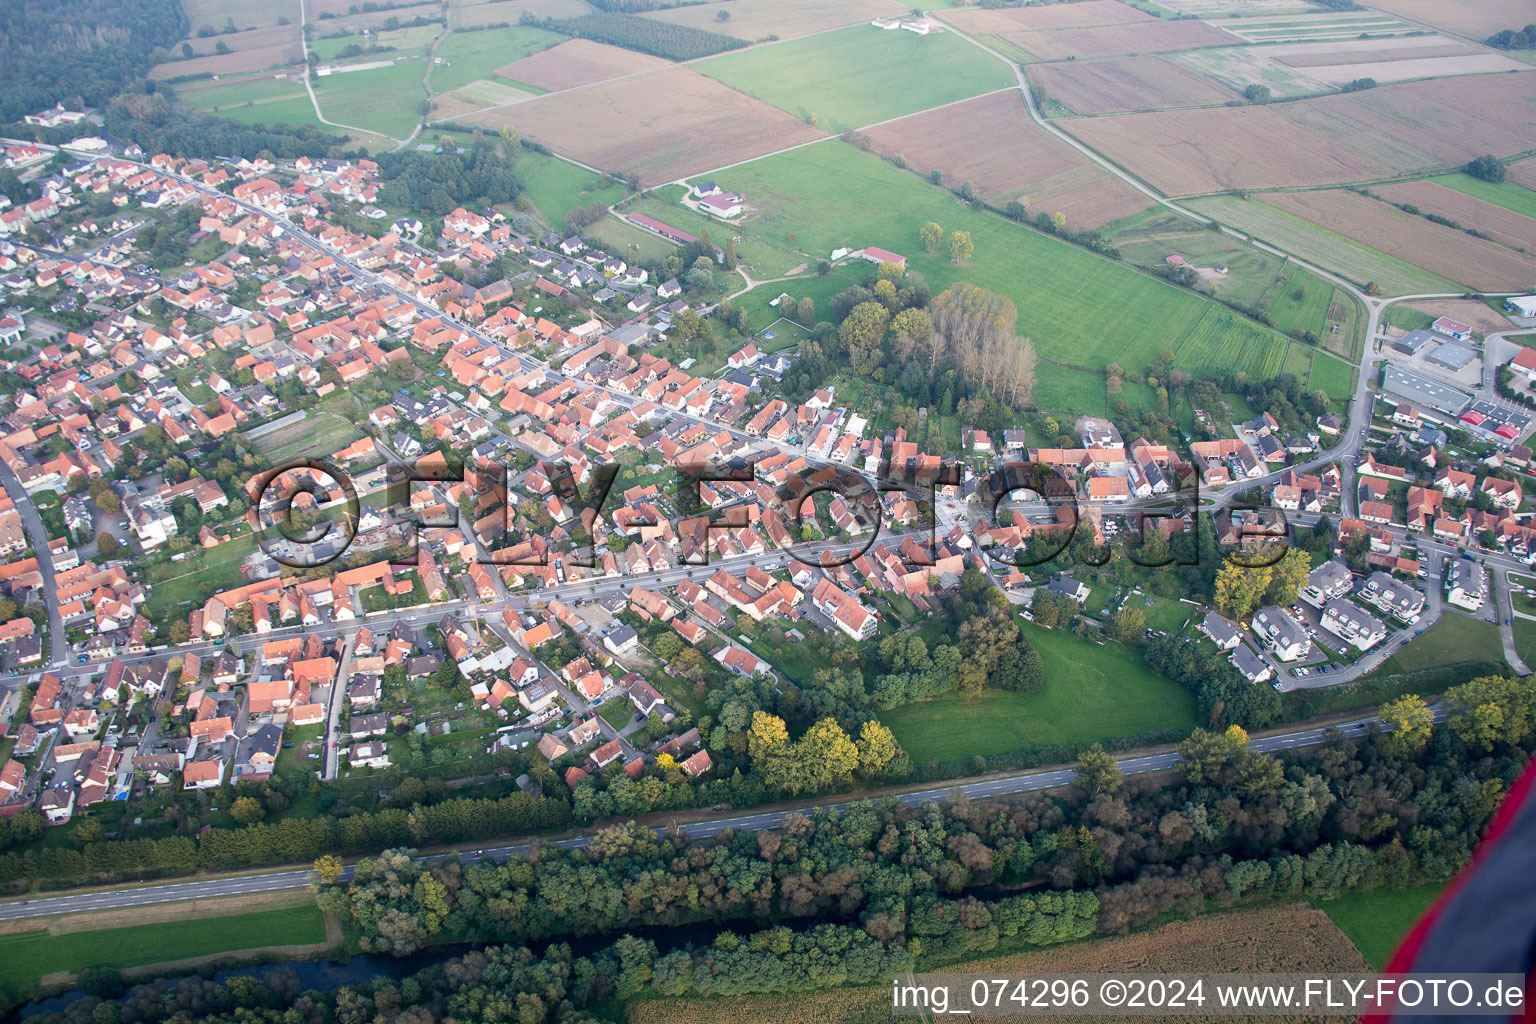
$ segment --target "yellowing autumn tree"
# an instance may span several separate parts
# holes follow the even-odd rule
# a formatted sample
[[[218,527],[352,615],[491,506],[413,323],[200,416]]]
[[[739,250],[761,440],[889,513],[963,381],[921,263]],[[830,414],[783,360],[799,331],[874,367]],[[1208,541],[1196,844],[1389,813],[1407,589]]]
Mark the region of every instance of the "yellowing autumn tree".
[[[1244,619],[1259,606],[1270,586],[1272,575],[1270,567],[1249,568],[1225,561],[1217,573],[1214,588],[1215,605],[1225,615],[1234,619]]]
[[[927,222],[920,230],[920,237],[927,253],[931,255],[937,252],[943,239],[943,229],[937,222]]]
[[[1390,729],[1385,742],[1398,753],[1416,753],[1429,743],[1434,723],[1434,715],[1424,700],[1417,695],[1409,694],[1381,705],[1378,713],[1382,723]]]
[[[951,262],[957,264],[969,261],[974,253],[974,244],[970,232],[966,231],[954,230],[949,237],[949,247]]]
[[[876,778],[883,774],[900,751],[900,747],[891,731],[877,720],[870,719],[863,723],[857,743],[860,774],[868,778]]]

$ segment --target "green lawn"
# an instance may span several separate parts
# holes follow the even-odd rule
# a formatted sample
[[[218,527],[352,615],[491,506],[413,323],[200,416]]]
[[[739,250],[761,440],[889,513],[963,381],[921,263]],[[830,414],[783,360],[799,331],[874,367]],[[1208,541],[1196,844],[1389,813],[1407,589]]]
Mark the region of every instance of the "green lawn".
[[[1464,174],[1458,173],[1430,179],[1436,183],[1501,207],[1515,213],[1536,219],[1536,192],[1513,182],[1491,183]]]
[[[191,558],[178,563],[162,563],[155,566],[148,578],[151,583],[150,593],[146,601],[146,609],[151,616],[158,617],[174,613],[179,618],[184,618],[194,605],[200,605],[215,593],[249,582],[239,571],[245,559],[258,548],[257,536],[249,533],[209,548],[197,548]],[[174,572],[170,577],[161,577],[160,571]]]
[[[1428,329],[1433,322],[1435,318],[1429,314],[1405,304],[1396,304],[1387,308],[1385,320],[1388,325],[1401,328],[1405,330]]]
[[[634,708],[626,697],[621,696],[610,699],[597,710],[601,718],[616,730],[624,728],[634,716]]]
[[[1134,651],[1111,642],[1101,645],[1021,621],[1023,634],[1040,652],[1045,663],[1045,683],[1038,693],[1026,695],[988,689],[976,701],[945,697],[896,709],[881,716],[916,765],[961,760],[1039,746],[1086,743],[1155,730],[1192,728],[1195,724],[1192,697],[1175,683],[1151,671]]]
[[[661,190],[654,194],[641,196],[625,204],[621,212],[644,214],[670,226],[702,238],[707,233],[712,243],[722,246],[727,237],[740,236],[742,240],[737,243],[738,260],[756,280],[766,280],[786,276],[809,263],[807,257],[798,253],[794,247],[762,232],[763,220],[751,221],[741,225],[728,224],[680,205]],[[865,270],[874,271],[873,265],[866,265]]]
[[[1383,663],[1376,671],[1384,675],[1438,667],[1482,659],[1502,660],[1502,646],[1497,626],[1492,623],[1448,610],[1436,623]],[[1519,619],[1516,623],[1517,646],[1519,639]]]
[[[771,46],[721,56],[692,65],[694,69],[783,110],[833,131],[862,127],[1009,86],[1015,83],[1007,68],[952,32],[923,36],[901,31],[880,31],[862,23],[847,28]]]
[[[307,95],[301,92],[290,97],[245,105],[219,108],[216,112],[218,116],[249,125],[271,125],[314,126],[329,129],[315,115],[314,108]]]
[[[600,188],[600,175],[556,157],[525,150],[514,165],[514,172],[524,186],[525,194],[544,218],[553,226],[563,227],[567,215],[572,209],[596,201],[612,204],[625,196],[623,185],[613,184]]]
[[[314,88],[323,113],[332,121],[384,134],[396,139],[407,138],[418,123],[419,109],[426,96],[420,82],[427,66],[422,58],[404,58],[387,67],[329,75],[315,80]]]
[[[88,967],[132,967],[196,956],[278,945],[317,944],[325,939],[324,919],[313,902],[294,907],[215,917],[185,917],[173,925],[156,924],[54,935],[41,931],[0,936],[0,983],[24,991],[31,990],[42,976],[59,971],[75,972]]]
[[[1517,655],[1529,666],[1536,665],[1536,622],[1528,619],[1515,618],[1513,624],[1514,644]],[[1497,637],[1495,637],[1493,650],[1499,650]]]
[[[295,72],[281,79],[265,76],[244,81],[209,86],[205,88],[183,88],[176,91],[178,98],[199,109],[211,112],[219,112],[229,116],[228,109],[249,104],[253,107],[275,100],[305,97],[303,81]]]
[[[1258,306],[1283,274],[1286,262],[1280,257],[1257,249],[1221,232],[1208,230],[1206,226],[1160,206],[1156,206],[1105,227],[1104,232],[1128,263],[1155,269],[1163,267],[1168,256],[1178,254],[1196,268],[1211,268],[1218,264],[1227,267],[1227,274],[1205,278],[1221,297],[1239,306]]]
[[[1351,397],[1354,391],[1354,380],[1355,368],[1348,363],[1332,355],[1320,351],[1315,353],[1312,364],[1311,385],[1312,389],[1322,389],[1333,401],[1344,401]]]
[[[446,63],[434,65],[429,81],[433,94],[441,94],[489,77],[497,68],[565,41],[565,36],[540,28],[516,25],[508,28],[453,32],[439,42],[434,55]]]
[[[1041,411],[1100,415],[1106,415],[1106,379],[1098,373],[1079,369],[1043,364],[1037,366],[1037,383],[1033,394],[1034,402]]]
[[[876,245],[905,255],[935,293],[960,280],[1007,295],[1018,309],[1018,331],[1031,337],[1040,356],[1071,366],[1099,369],[1111,362],[1137,368],[1153,361],[1209,309],[1213,318],[1185,340],[1189,360],[1210,363],[1218,350],[1242,352],[1245,365],[1282,364],[1286,340],[1281,335],[1147,275],[977,209],[959,205],[949,193],[839,141],[833,140],[753,162],[712,176],[724,187],[745,193],[764,215],[744,225],[747,233],[779,247],[823,258],[836,249]],[[974,257],[958,267],[945,256],[924,254],[918,232],[927,220],[972,233]],[[1036,401],[1044,408],[1064,408],[1049,402],[1060,368],[1041,361]]]
[[[1436,293],[1459,293],[1465,290],[1463,286],[1258,201],[1222,196],[1193,201],[1187,205],[1199,212],[1296,255],[1360,285],[1374,281],[1385,295]]]
[[[1277,329],[1288,333],[1292,331],[1311,331],[1322,336],[1328,311],[1334,295],[1334,286],[1301,268],[1292,266],[1282,275],[1265,295],[1269,313]]]
[[[850,266],[835,270],[824,277],[812,276],[792,280],[761,284],[749,291],[731,300],[734,306],[747,310],[750,330],[759,331],[786,313],[770,304],[781,295],[786,293],[796,300],[811,297],[815,306],[817,320],[831,320],[830,300],[841,291],[862,283],[864,279],[859,267]]]
[[[640,264],[659,263],[677,252],[677,247],[656,235],[640,229],[611,215],[582,229],[581,233],[584,240],[632,263]]]
[[[1433,902],[1443,888],[1438,882],[1400,890],[1380,890],[1350,893],[1336,900],[1317,904],[1350,939],[1365,958],[1376,969],[1383,968],[1393,951],[1415,922]]]

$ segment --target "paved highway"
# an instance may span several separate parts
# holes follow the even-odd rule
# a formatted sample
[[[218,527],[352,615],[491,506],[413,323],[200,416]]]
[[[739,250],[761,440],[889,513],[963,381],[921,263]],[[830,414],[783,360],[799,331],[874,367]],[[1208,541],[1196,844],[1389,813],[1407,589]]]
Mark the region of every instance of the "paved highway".
[[[309,870],[298,869],[253,875],[243,875],[123,889],[94,891],[0,904],[0,921],[237,895],[298,889],[309,885]],[[943,800],[957,791],[979,799],[1065,786],[1073,781],[1075,769],[1067,768],[968,782],[956,781],[898,795],[897,799],[908,806]],[[780,826],[790,813],[804,813],[804,809],[769,811],[687,823],[677,827],[689,838],[705,838],[729,829],[740,831],[759,831]],[[1250,740],[1249,749],[1260,752],[1278,752],[1322,742],[1331,727],[1352,735],[1376,719],[1366,716],[1326,728],[1309,728]],[[1178,763],[1178,756],[1171,752],[1120,760],[1122,772],[1131,775],[1168,769]],[[500,860],[532,850],[533,843],[484,848],[484,857]],[[570,848],[585,846],[591,837],[585,834],[551,842],[555,847]],[[848,808],[852,800],[820,805],[839,810]],[[1436,707],[1436,721],[1443,721],[1444,713]],[[429,862],[441,861],[445,856],[427,858]],[[350,865],[342,876],[352,875]]]

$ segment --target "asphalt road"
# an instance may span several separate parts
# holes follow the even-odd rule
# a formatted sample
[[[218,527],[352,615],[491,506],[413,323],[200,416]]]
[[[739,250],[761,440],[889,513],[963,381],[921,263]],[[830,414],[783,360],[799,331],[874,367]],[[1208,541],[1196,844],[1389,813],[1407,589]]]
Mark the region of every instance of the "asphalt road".
[[[0,921],[228,896],[299,889],[308,885],[310,873],[306,868],[278,872],[62,895],[31,900],[0,903]],[[971,798],[995,797],[1063,786],[1073,781],[1074,769],[1060,769],[964,783],[948,783],[899,795],[899,801],[912,807],[930,801],[941,801],[957,791]],[[677,827],[689,838],[705,838],[729,829],[754,832],[780,826],[791,813],[804,813],[804,809],[770,811],[688,823]],[[1310,728],[1251,740],[1248,748],[1258,752],[1276,752],[1322,743],[1328,728]],[[1126,776],[1164,770],[1178,763],[1178,756],[1172,752],[1121,760],[1119,764]],[[532,843],[460,851],[500,860],[532,850]],[[1367,716],[1330,727],[1353,733],[1376,719]],[[556,847],[571,848],[586,846],[591,836],[581,835],[553,842]],[[851,805],[852,800],[820,805],[842,811]],[[1444,720],[1443,712],[1436,708],[1436,721]],[[434,863],[446,857],[427,858]],[[342,877],[350,877],[350,866]]]

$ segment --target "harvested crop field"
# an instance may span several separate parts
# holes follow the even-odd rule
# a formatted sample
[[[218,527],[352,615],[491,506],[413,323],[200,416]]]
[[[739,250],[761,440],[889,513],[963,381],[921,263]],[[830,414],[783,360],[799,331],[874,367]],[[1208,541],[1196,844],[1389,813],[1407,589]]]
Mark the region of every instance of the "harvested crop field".
[[[1531,22],[1531,6],[1529,0],[1372,0],[1371,6],[1407,19],[1420,22],[1443,30],[1481,39],[1507,28],[1518,29]]]
[[[1455,282],[1361,244],[1256,200],[1225,196],[1194,200],[1189,205],[1198,212],[1214,218],[1223,225],[1234,227],[1360,285],[1375,281],[1385,295],[1454,293],[1463,289]]]
[[[482,79],[455,90],[433,97],[431,103],[433,116],[439,119],[450,120],[478,110],[534,98],[541,94],[513,88],[505,83]]]
[[[1298,973],[1367,972],[1371,967],[1326,913],[1298,904],[1210,914],[1128,936],[1096,939],[942,967],[918,966],[919,971],[941,970],[981,977],[1091,973],[1139,973],[1164,975],[1207,972]],[[676,1020],[699,1024],[733,1024],[744,1019],[760,1024],[795,1024],[807,1020],[825,1024],[865,1024],[892,1019],[890,986],[874,986],[798,994],[634,1002],[629,1008],[628,1024],[670,1024]],[[1095,1022],[1110,1019],[1052,1014],[1051,1020]],[[1157,1015],[1159,1021],[1178,1022],[1210,1019]],[[1041,1021],[1043,1017],[987,1017],[999,1021]]]
[[[1536,191],[1536,158],[1507,165],[1507,180]]]
[[[714,32],[724,32],[750,42],[760,41],[771,35],[786,39],[882,17],[902,16],[911,8],[891,0],[722,0],[722,2],[693,4],[645,13],[647,18]],[[722,10],[729,14],[729,20],[723,24],[716,19]]]
[[[876,149],[888,155],[900,154],[913,169],[925,174],[936,168],[944,171],[949,181],[970,181],[981,196],[1000,205],[1022,197],[1034,210],[1065,213],[1070,226],[1094,228],[1136,213],[1150,204],[1150,200],[1038,126],[1029,116],[1021,96],[1015,91],[982,97],[940,110],[914,115],[875,129],[870,133]]]
[[[1513,153],[1536,146],[1536,72],[1493,76],[1437,79],[1264,107],[1194,109],[1125,114],[1074,120],[1064,126],[1088,144],[1172,195],[1191,195],[1225,190],[1347,183],[1464,162],[1468,153]]]
[[[1370,77],[1381,83],[1398,82],[1421,78],[1461,75],[1488,74],[1524,70],[1530,66],[1507,56],[1491,53],[1481,53],[1455,56],[1429,56],[1380,62],[1339,64],[1328,66],[1314,66],[1308,69],[1311,75],[1334,85],[1343,85],[1358,78]]]
[[[534,86],[550,91],[565,90],[668,66],[669,62],[661,58],[584,39],[574,39],[504,65],[493,73],[497,77]]]
[[[1169,59],[1181,66],[1211,79],[1239,93],[1252,83],[1270,87],[1273,99],[1287,99],[1329,93],[1333,87],[1299,69],[1289,66],[1269,57],[1270,47],[1241,46],[1195,50],[1170,55]]]
[[[1487,49],[1440,35],[1427,35],[1386,40],[1377,39],[1279,44],[1265,47],[1265,53],[1281,63],[1295,67],[1331,66],[1348,62],[1369,63],[1433,57],[1488,53]]]
[[[485,0],[481,2],[460,2],[454,0],[450,3],[451,15],[450,24],[456,26],[472,26],[504,22],[517,26],[523,11],[530,11],[539,17],[568,18],[592,13],[594,8],[584,0]]]
[[[1264,202],[1321,227],[1471,287],[1491,291],[1523,290],[1536,281],[1536,261],[1499,245],[1398,210],[1388,204],[1347,191],[1316,191],[1267,195]]]
[[[286,45],[297,45],[299,38],[298,25],[273,25],[204,37],[194,37],[186,40],[198,56],[214,55],[218,44],[222,42],[229,50],[236,52]]]
[[[1060,29],[1094,27],[1143,23],[1155,20],[1153,16],[1116,0],[1079,0],[1079,2],[1039,6],[955,11],[943,12],[943,17],[965,31],[987,34],[1026,30],[1050,31]]]
[[[1536,252],[1536,218],[1521,215],[1430,180],[1377,187],[1373,192],[1392,203],[1413,205],[1423,211],[1448,218],[1467,228],[1474,228],[1498,242]]]
[[[222,54],[217,54],[155,65],[148,77],[159,80],[199,75],[226,75],[263,70],[293,64],[302,60],[301,44],[296,36],[291,42]]]
[[[1098,27],[1071,28],[1048,31],[1029,30],[993,33],[1036,59],[1052,61],[1083,57],[1110,57],[1130,54],[1157,53],[1216,46],[1241,45],[1240,38],[1220,28],[1198,20],[1176,20]]]
[[[1241,19],[1233,23],[1232,31],[1250,42],[1269,43],[1358,39],[1363,36],[1384,37],[1408,34],[1414,27],[1394,18],[1364,9],[1332,13],[1311,12],[1288,16]]]
[[[758,102],[687,68],[675,67],[507,106],[476,116],[473,123],[492,129],[511,124],[525,137],[538,141],[560,154],[601,169],[636,173],[647,186],[667,182],[753,158],[757,155],[816,140],[826,134],[784,113]]]
[[[1028,70],[1029,77],[1055,100],[1079,115],[1222,103],[1239,98],[1237,93],[1161,57],[1140,56],[1120,59],[1032,65]]]

